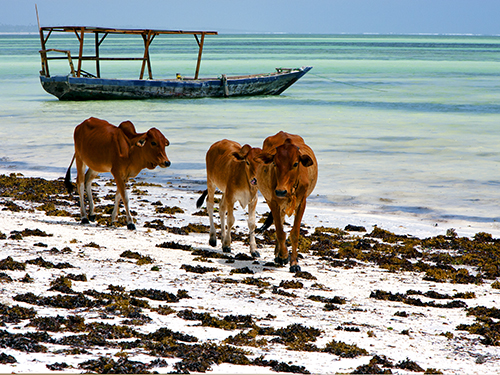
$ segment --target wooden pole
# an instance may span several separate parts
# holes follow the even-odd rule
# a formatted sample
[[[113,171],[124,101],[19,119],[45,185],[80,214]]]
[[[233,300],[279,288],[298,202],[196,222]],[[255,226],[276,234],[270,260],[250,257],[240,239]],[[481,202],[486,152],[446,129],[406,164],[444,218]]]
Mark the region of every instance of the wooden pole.
[[[37,6],[35,3],[35,7],[37,19],[41,43],[41,69],[40,74],[49,77],[49,71],[46,50],[45,40],[43,30],[41,29],[38,11]]]
[[[100,70],[99,51],[99,34],[97,31],[95,34],[95,49],[96,67],[96,75],[99,79],[100,77]]]
[[[80,40],[79,57],[77,72],[77,77],[79,77],[81,76],[81,72],[83,56],[83,52],[84,36],[84,27],[82,27],[81,30]]]
[[[194,79],[198,79],[201,62],[202,53],[204,42],[205,33],[201,33],[201,41],[198,42],[199,45],[199,50],[196,68]],[[195,35],[195,36],[197,40],[198,41],[196,34]]]

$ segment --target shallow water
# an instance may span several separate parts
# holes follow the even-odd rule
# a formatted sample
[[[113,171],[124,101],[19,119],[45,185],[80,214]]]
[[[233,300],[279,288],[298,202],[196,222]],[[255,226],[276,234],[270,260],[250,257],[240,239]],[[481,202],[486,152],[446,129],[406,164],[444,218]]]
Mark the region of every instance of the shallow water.
[[[90,116],[103,118],[116,124],[129,118],[141,132],[153,126],[159,128],[172,143],[167,150],[172,168],[147,173],[147,178],[163,182],[176,181],[202,188],[205,179],[204,154],[213,142],[226,138],[260,147],[264,138],[281,130],[302,135],[316,153],[319,164],[319,181],[311,200],[313,204],[329,204],[337,208],[351,208],[359,212],[373,212],[409,215],[435,220],[454,218],[487,223],[500,219],[500,208],[498,204],[500,123],[500,37],[447,36],[305,35],[222,35],[206,38],[201,76],[270,72],[277,67],[314,66],[313,70],[280,96],[226,99],[61,102],[43,91],[38,80],[40,46],[37,35],[0,35],[0,169],[35,171],[63,176],[73,154],[72,133],[75,126]],[[193,76],[195,67],[196,44],[193,38],[176,37],[166,38],[159,37],[153,43],[152,60],[154,77]],[[140,68],[138,62],[102,62],[102,76],[137,78]],[[140,55],[142,40],[127,37],[108,50],[111,40],[104,42],[100,54]],[[71,48],[76,52],[74,38],[51,36],[49,48]],[[51,74],[68,74],[67,61],[50,64]],[[84,65],[84,69],[93,72],[93,65]]]

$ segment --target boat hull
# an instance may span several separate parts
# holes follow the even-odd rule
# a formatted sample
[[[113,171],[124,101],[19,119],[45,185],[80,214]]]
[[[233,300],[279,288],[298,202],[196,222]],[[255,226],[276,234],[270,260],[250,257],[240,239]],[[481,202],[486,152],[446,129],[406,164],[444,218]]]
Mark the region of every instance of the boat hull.
[[[196,79],[148,80],[108,79],[65,76],[56,76],[50,77],[40,76],[41,83],[44,90],[62,100],[96,100],[131,99],[181,98],[225,97],[265,95],[279,95],[309,71],[313,67],[305,67],[298,69],[289,69],[268,74],[234,77],[225,77],[209,79]]]

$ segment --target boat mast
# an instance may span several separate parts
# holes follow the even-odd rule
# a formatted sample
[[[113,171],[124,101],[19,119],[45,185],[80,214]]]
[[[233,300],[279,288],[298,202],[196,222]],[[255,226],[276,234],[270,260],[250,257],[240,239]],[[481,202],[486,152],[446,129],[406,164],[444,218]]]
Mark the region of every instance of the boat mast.
[[[202,53],[204,42],[205,33],[202,32],[201,35],[201,42],[198,38],[197,34],[194,34],[196,40],[198,44],[199,48],[197,63],[196,68],[194,79],[198,79],[198,78],[201,62]]]
[[[41,69],[40,74],[49,77],[49,73],[47,61],[47,55],[45,51],[46,50],[45,45],[45,40],[43,31],[40,26],[39,16],[37,6],[35,3],[35,7],[36,13],[38,26],[39,30],[41,45]]]

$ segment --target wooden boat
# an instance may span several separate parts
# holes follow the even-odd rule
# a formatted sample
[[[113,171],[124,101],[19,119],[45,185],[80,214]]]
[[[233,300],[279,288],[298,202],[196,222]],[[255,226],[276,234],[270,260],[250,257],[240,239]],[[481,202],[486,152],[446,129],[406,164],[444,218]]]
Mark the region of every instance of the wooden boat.
[[[313,67],[304,67],[295,69],[277,68],[275,72],[240,76],[228,76],[224,74],[216,78],[200,78],[199,74],[205,35],[218,35],[215,31],[154,30],[146,29],[122,29],[74,26],[58,26],[56,27],[39,27],[41,46],[41,64],[40,79],[43,89],[61,100],[143,99],[160,98],[190,98],[268,95],[279,95],[309,71]],[[177,75],[171,79],[153,79],[149,47],[157,35],[193,35],[199,47],[194,77],[188,78]],[[106,37],[111,34],[138,35],[142,37],[144,44],[144,51],[142,57],[104,57],[99,55],[99,49]],[[139,79],[124,79],[102,78],[100,72],[100,62],[109,60],[137,60],[142,62]],[[78,56],[72,57],[70,50],[46,48],[49,37],[55,32],[70,33],[75,34],[79,42]],[[49,72],[49,60],[68,59],[70,74],[51,76]],[[90,34],[95,41],[92,55],[84,55],[84,38]],[[95,61],[95,73],[90,73],[82,69],[83,61]],[[52,56],[53,53],[65,54],[67,56]],[[72,59],[78,60],[76,69]],[[148,75],[145,79],[146,67]]]

